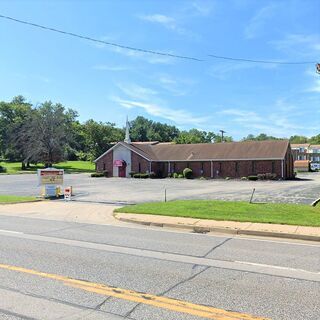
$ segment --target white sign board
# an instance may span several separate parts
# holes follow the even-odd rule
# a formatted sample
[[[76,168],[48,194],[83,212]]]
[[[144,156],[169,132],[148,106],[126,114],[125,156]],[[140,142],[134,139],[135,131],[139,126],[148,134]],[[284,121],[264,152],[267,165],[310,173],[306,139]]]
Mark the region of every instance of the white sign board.
[[[39,186],[48,185],[63,185],[64,171],[63,169],[49,168],[45,168],[47,169],[38,169],[38,182]]]

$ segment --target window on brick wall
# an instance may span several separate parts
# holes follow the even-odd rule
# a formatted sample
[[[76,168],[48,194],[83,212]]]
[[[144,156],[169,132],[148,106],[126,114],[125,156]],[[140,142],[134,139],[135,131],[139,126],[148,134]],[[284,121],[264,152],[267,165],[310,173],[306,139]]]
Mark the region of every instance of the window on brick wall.
[[[238,162],[235,162],[235,172],[238,173]]]
[[[138,166],[138,171],[140,174],[141,170],[141,163],[139,163]]]
[[[221,174],[222,168],[222,163],[220,161],[219,166],[219,171]]]
[[[189,168],[189,162],[187,162],[187,168]]]
[[[173,163],[173,172],[176,172],[176,163]]]
[[[275,173],[275,161],[272,161],[272,173]]]
[[[252,164],[252,172],[254,175],[256,170],[255,166],[255,162],[253,160],[251,166]]]
[[[103,171],[107,170],[106,169],[106,165],[107,164],[103,163]]]

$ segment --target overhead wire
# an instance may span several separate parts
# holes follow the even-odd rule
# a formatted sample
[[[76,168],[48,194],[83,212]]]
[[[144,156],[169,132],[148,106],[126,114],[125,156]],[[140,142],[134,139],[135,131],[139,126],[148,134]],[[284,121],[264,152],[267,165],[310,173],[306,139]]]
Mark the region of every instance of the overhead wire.
[[[0,14],[0,18],[27,25],[37,28],[40,28],[44,30],[58,33],[94,42],[127,50],[136,51],[138,52],[175,58],[196,61],[201,62],[206,60],[189,56],[173,54],[171,53],[151,50],[135,47],[130,46],[98,39],[87,36],[54,28],[15,18],[8,16]],[[256,63],[268,64],[291,65],[317,64],[317,61],[282,61],[264,60],[260,60],[241,58],[227,56],[223,56],[212,54],[206,56],[208,56],[212,58],[233,61]]]

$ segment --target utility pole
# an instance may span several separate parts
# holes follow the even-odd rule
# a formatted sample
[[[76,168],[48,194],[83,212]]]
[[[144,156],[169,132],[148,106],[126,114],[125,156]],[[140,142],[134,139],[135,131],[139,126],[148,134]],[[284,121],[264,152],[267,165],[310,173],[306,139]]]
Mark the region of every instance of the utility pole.
[[[221,133],[221,142],[224,142],[224,133],[225,133],[227,132],[223,130],[219,130]]]

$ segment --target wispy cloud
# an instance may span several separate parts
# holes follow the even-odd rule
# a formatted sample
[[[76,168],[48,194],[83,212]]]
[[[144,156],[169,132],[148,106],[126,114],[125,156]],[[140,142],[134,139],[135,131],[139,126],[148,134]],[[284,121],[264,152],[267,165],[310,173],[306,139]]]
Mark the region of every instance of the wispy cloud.
[[[169,16],[161,14],[153,14],[151,15],[142,15],[138,17],[142,20],[144,20],[150,22],[159,24],[167,28],[172,30],[176,30],[177,28],[176,20],[173,18]]]
[[[276,49],[295,56],[296,57],[317,57],[320,53],[320,36],[317,34],[287,34],[284,38],[280,40],[276,40],[269,42]]]
[[[251,19],[248,23],[244,31],[244,34],[247,39],[251,39],[255,38],[260,35],[265,29],[265,25],[267,22],[269,20],[274,16],[276,12],[279,7],[278,3],[272,3],[260,9]]]
[[[175,60],[173,57],[162,55],[157,55],[143,52],[139,51],[130,50],[117,47],[111,47],[110,49],[114,52],[121,54],[130,58],[135,59],[142,60],[151,64],[174,64]],[[174,54],[174,52],[170,51],[166,51],[167,53]],[[154,50],[157,51],[159,50]]]
[[[191,2],[190,7],[194,14],[195,13],[202,16],[207,16],[211,14],[214,8],[215,3],[212,1],[207,1],[201,0],[203,1],[195,1]]]
[[[236,62],[232,61],[234,62],[220,62],[217,64],[213,65],[208,68],[207,73],[211,76],[220,79],[225,79],[233,75],[235,71],[236,72],[254,69],[261,69],[268,70],[277,68],[279,66],[276,64],[262,64],[258,63],[240,62]]]
[[[305,134],[313,134],[317,128],[316,126],[305,126],[300,124],[297,120],[301,115],[298,108],[294,105],[287,103],[285,99],[279,99],[267,110],[276,110],[260,113],[250,110],[228,109],[222,111],[222,115],[228,115],[230,122],[236,124],[247,131],[254,134],[263,133],[280,137],[289,137],[294,134],[298,133]]]
[[[130,109],[134,108],[138,108],[143,110],[148,114],[152,116],[159,117],[164,119],[169,120],[179,125],[201,125],[209,121],[208,117],[200,117],[193,114],[185,110],[176,108],[169,107],[166,102],[162,99],[158,97],[158,92],[152,89],[130,84],[126,85],[122,84],[118,86],[122,92],[122,93],[126,95],[126,98],[122,98],[117,96],[111,99],[124,107]]]
[[[189,88],[195,84],[197,82],[193,79],[183,78],[174,77],[168,74],[158,74],[153,78],[159,83],[162,88],[175,96],[183,96],[187,94]]]
[[[184,36],[186,36],[193,39],[199,39],[200,37],[199,35],[192,31],[188,30],[181,26],[181,16],[179,19],[174,17],[161,14],[153,14],[149,15],[140,15],[137,17],[141,20],[160,25],[164,27],[169,30],[173,31],[178,34]]]

